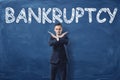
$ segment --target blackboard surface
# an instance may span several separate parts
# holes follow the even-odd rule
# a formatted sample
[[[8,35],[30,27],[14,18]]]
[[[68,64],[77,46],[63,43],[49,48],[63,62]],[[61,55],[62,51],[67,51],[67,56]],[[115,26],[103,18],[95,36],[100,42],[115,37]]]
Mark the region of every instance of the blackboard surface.
[[[113,11],[114,7],[118,8],[118,11],[114,20],[113,23],[110,24],[108,20],[104,23],[98,23],[96,20],[96,13],[98,12],[93,13],[93,22],[91,23],[88,22],[88,13],[86,12],[84,16],[79,21],[79,23],[75,23],[74,21],[70,24],[62,23],[64,30],[69,32],[68,37],[69,35],[69,43],[66,48],[68,52],[69,61],[68,66],[68,80],[120,80],[120,25],[120,18],[119,20],[120,15],[119,11],[120,5],[119,6],[120,1],[118,0],[82,0],[76,1],[72,0],[68,1],[55,0],[49,1],[51,0],[35,0],[37,1],[29,0],[0,0],[0,80],[50,80],[50,64],[49,62],[52,49],[51,48],[48,44],[49,39],[50,35],[48,34],[48,30],[49,31],[53,32],[54,24],[55,23],[44,23],[46,24],[37,23],[34,18],[30,24],[26,23],[25,24],[22,20],[18,23],[13,22],[9,24],[5,22],[5,9],[6,7],[10,7],[14,8],[15,12],[15,16],[17,16],[22,8],[23,8],[27,11],[28,7],[31,7],[35,12],[37,15],[37,9],[38,7],[43,8],[51,8],[56,7],[61,9],[63,8],[67,8],[68,12],[68,16],[69,16],[71,12],[71,8],[81,7],[84,8],[95,8],[98,10],[101,8],[109,8]],[[102,17],[107,17],[105,18],[109,19],[109,16],[103,14]]]

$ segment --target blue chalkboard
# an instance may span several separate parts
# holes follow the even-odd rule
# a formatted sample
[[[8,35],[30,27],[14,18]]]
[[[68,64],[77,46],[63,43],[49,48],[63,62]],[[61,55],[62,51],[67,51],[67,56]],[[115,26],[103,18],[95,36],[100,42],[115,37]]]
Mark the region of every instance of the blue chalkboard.
[[[75,21],[74,20],[71,24],[67,24],[64,22],[62,23],[64,31],[68,31],[69,43],[67,46],[67,54],[69,59],[68,68],[68,80],[120,80],[120,26],[119,13],[120,4],[119,6],[120,1],[118,0],[103,0],[99,1],[95,0],[81,0],[77,1],[71,0],[72,1],[51,0],[53,1],[47,0],[35,0],[37,1],[29,0],[0,0],[0,80],[50,80],[50,58],[52,50],[48,43],[50,35],[49,36],[48,31],[55,32],[53,31],[54,27],[54,23],[44,23],[46,24],[38,23],[34,18],[31,23],[26,23],[22,20],[18,23],[14,22],[9,24],[5,22],[5,8],[8,7],[12,7],[15,11],[15,16],[17,17],[21,9],[23,8],[27,11],[30,6],[34,11],[37,15],[37,11],[38,7],[43,8],[52,8],[56,7],[61,9],[63,8],[67,8],[68,12],[68,18],[70,14],[71,16],[71,8],[81,7],[84,8],[96,8],[97,10],[93,15],[93,22],[89,23],[88,19],[88,15],[87,11],[81,19],[80,17],[79,23],[75,23]],[[102,8],[106,8],[106,7],[111,9],[113,11],[114,8],[118,8],[118,11],[114,20],[112,23],[109,23],[109,16],[106,14],[102,14],[101,18],[102,17],[106,17],[107,21],[103,23],[98,23],[96,20],[96,15],[98,10]],[[50,14],[49,17],[53,17]]]

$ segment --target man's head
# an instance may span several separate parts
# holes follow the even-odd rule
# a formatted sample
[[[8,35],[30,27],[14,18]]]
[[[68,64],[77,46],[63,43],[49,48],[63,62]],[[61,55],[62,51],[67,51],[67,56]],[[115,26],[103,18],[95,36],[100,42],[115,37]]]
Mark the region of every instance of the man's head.
[[[60,23],[56,23],[58,24],[55,24],[54,30],[56,34],[57,35],[61,35],[62,31],[62,24]]]

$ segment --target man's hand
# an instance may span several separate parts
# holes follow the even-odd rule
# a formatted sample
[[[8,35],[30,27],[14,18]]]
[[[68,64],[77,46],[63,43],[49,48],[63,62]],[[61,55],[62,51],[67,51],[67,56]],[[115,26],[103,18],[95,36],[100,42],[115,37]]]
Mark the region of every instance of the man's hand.
[[[49,34],[58,41],[59,41],[59,37],[54,35],[52,32],[48,31]]]
[[[53,38],[57,38],[56,37],[52,32],[48,31],[48,32]]]
[[[48,31],[49,34],[58,41],[59,41],[59,38],[61,38],[65,36],[68,32],[66,32],[62,33],[59,37],[58,34],[56,37],[52,32]]]
[[[68,32],[65,32],[58,37],[61,38],[65,36]]]

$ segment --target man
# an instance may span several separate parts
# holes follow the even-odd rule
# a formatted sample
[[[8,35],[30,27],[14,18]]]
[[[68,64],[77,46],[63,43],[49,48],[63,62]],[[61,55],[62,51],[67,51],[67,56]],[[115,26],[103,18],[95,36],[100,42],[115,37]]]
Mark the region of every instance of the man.
[[[51,64],[51,80],[55,80],[57,72],[59,72],[61,77],[61,80],[66,80],[66,71],[67,65],[66,67],[67,63],[67,58],[65,49],[65,45],[69,44],[68,43],[68,38],[66,34],[68,33],[66,32],[62,33],[62,25],[59,23],[55,25],[54,30],[55,31],[55,35],[52,33],[48,31],[48,32],[51,36],[49,43],[50,47],[51,45],[53,49],[53,51],[50,62]]]

